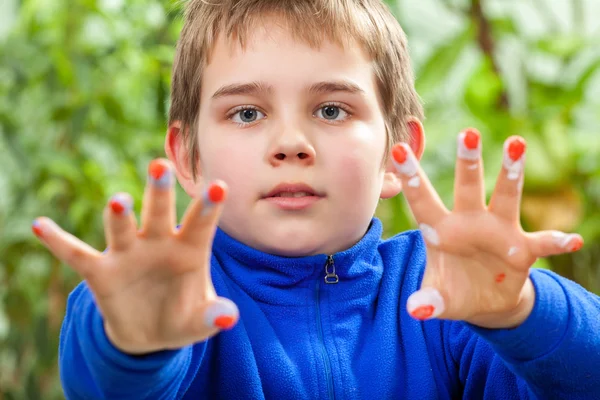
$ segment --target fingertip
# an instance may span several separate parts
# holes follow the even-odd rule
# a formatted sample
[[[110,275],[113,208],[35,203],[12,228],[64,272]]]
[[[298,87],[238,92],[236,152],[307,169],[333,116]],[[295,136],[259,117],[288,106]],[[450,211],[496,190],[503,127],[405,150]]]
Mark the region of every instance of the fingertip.
[[[584,245],[584,241],[582,237],[578,234],[574,234],[572,239],[571,240],[568,245],[568,250],[571,252],[576,252],[582,249]]]
[[[132,197],[128,194],[124,193],[117,193],[109,199],[108,205],[114,214],[122,216],[127,216],[132,212],[133,206],[133,201]]]
[[[32,226],[31,228],[33,233],[39,238],[43,238],[43,230],[40,222],[38,217],[38,219],[36,219],[32,222]]]
[[[148,178],[149,182],[158,187],[162,188],[166,188],[170,187],[173,182],[173,174],[172,169],[170,163],[165,159],[160,158],[152,160],[149,164],[148,169]]]
[[[211,182],[208,186],[206,190],[205,197],[209,202],[214,203],[219,203],[224,201],[226,197],[227,191],[227,187],[224,181],[216,180],[218,181]]]
[[[236,305],[231,300],[224,298],[220,298],[206,308],[204,319],[204,322],[207,327],[216,328],[223,330],[231,329],[237,322],[239,318],[239,311]]]
[[[401,164],[405,163],[406,160],[408,156],[408,152],[405,145],[404,147],[402,142],[397,144],[395,144],[392,148],[392,154],[393,158],[396,163]]]
[[[431,288],[423,288],[411,295],[407,301],[407,311],[414,319],[421,320],[425,320],[438,317],[445,311],[445,303],[443,297],[437,289]]]
[[[505,150],[508,157],[514,162],[515,162],[522,158],[523,154],[526,152],[527,146],[525,139],[519,136],[511,136],[506,140],[505,145]]]

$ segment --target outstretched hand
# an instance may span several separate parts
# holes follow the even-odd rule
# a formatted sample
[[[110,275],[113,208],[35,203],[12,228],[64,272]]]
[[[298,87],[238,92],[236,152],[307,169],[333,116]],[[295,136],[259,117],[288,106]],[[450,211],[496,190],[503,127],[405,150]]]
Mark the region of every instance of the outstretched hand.
[[[224,182],[214,182],[206,186],[203,193],[192,200],[182,221],[180,230],[176,230],[174,175],[172,166],[166,159],[158,159],[150,163],[139,230],[132,208],[132,197],[124,193],[115,194],[104,209],[105,231],[108,249],[104,254],[100,252],[63,230],[47,217],[38,218],[34,223],[33,231],[56,257],[70,266],[85,279],[103,318],[107,337],[118,348],[127,353],[140,354],[167,349],[176,349],[208,338],[236,324],[239,318],[239,311],[232,301],[217,296],[211,279],[209,258],[214,234],[227,191]]]
[[[526,147],[525,140],[516,136],[508,138],[504,146],[503,164],[490,203],[486,207],[480,133],[473,129],[469,129],[459,134],[456,169],[454,210],[450,211],[445,207],[408,145],[403,143],[395,145],[392,151],[393,159],[404,189],[404,194],[425,240],[427,249],[427,264],[420,290],[410,296],[407,303],[408,312],[415,318],[422,320],[432,318],[462,320],[486,328],[508,328],[518,326],[530,315],[535,299],[535,292],[529,277],[529,270],[537,258],[577,251],[583,246],[582,236],[555,231],[523,232],[520,223],[520,208]]]

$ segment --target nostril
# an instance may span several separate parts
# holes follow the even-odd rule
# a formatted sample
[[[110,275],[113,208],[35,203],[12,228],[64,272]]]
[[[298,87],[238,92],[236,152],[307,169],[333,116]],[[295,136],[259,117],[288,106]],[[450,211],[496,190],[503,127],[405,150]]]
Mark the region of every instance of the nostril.
[[[286,156],[284,155],[286,154],[280,153],[279,153],[275,155],[275,158],[279,160],[284,160]]]
[[[310,156],[307,155],[309,154],[304,153],[298,153],[298,157],[302,160]]]

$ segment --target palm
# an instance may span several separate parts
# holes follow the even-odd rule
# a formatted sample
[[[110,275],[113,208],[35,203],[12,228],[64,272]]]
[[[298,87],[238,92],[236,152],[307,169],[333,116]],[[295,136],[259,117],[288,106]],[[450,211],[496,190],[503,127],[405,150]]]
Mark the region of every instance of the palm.
[[[457,320],[463,320],[484,326],[494,326],[494,316],[510,315],[519,305],[524,288],[532,290],[528,277],[529,269],[537,258],[577,250],[582,246],[581,236],[551,231],[527,233],[521,229],[519,221],[519,206],[522,184],[525,146],[521,138],[509,138],[505,147],[504,164],[488,207],[485,202],[479,133],[472,129],[460,134],[455,187],[455,209],[451,212],[445,208],[408,146],[404,144],[396,145],[393,150],[394,160],[404,187],[404,192],[413,213],[418,222],[427,245],[427,265],[420,290],[409,297],[408,308],[414,318],[421,319],[436,317]]]
[[[208,338],[220,330],[232,327],[239,318],[237,307],[230,300],[216,296],[210,275],[209,256],[213,237],[225,192],[224,183],[209,184],[203,194],[192,201],[178,231],[174,229],[176,221],[173,184],[174,179],[170,164],[164,160],[155,160],[149,166],[149,184],[145,191],[141,225],[139,229],[132,211],[132,198],[124,193],[115,195],[105,209],[104,215],[108,250],[102,254],[61,229],[48,219],[40,217],[33,226],[34,231],[55,255],[74,269],[84,278],[93,294],[104,321],[107,335],[116,346],[129,353],[142,353],[171,348],[177,348]]]

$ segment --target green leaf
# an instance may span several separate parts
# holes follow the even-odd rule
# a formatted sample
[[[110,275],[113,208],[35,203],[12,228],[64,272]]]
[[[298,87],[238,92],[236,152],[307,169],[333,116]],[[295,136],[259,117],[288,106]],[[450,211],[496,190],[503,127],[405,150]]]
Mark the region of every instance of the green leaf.
[[[585,48],[586,44],[586,39],[578,34],[572,33],[563,33],[554,36],[550,36],[542,38],[535,44],[538,49],[549,54],[565,58],[571,57]]]
[[[465,49],[472,41],[474,33],[473,27],[470,23],[465,29],[457,34],[451,39],[440,46],[433,52],[425,63],[417,70],[416,85],[417,91],[422,95],[437,88],[444,80],[455,63],[460,57]]]

